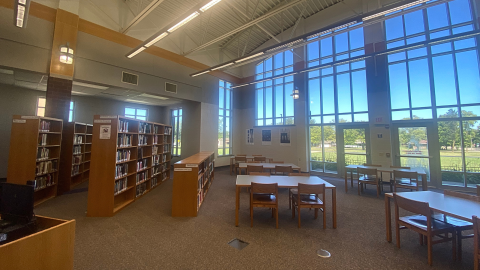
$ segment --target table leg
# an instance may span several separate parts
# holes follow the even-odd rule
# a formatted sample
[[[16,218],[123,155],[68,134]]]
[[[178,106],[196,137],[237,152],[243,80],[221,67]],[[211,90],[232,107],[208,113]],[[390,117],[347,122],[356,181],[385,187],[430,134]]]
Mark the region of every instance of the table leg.
[[[390,201],[390,197],[389,197],[385,195],[385,206],[386,224],[386,234],[387,242],[391,242],[392,241],[391,222],[391,212]]]
[[[351,186],[353,189],[353,170],[350,171]]]
[[[422,181],[422,187],[423,191],[427,191],[428,189],[428,185],[426,173],[425,175],[421,175]]]
[[[233,161],[234,160],[230,159],[230,175],[232,175],[233,167]]]
[[[238,186],[236,186],[236,206],[235,226],[239,227],[238,226],[239,222],[239,215],[240,199],[240,192],[241,188]]]
[[[345,176],[344,174],[345,178],[345,191],[347,194],[348,190],[348,178],[347,180],[348,176],[348,171],[349,170],[345,169]]]
[[[336,189],[335,186],[332,190],[332,212],[333,224],[333,228],[336,229],[337,225],[336,207]]]

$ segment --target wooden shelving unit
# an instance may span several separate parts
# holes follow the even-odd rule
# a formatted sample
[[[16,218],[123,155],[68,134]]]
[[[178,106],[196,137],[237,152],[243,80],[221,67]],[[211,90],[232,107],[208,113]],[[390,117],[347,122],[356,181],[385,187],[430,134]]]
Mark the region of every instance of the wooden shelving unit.
[[[7,182],[19,184],[25,184],[30,180],[36,180],[34,200],[35,206],[57,195],[59,162],[61,152],[63,120],[45,117],[14,115],[12,124],[7,177]]]
[[[112,216],[162,183],[170,178],[171,142],[171,126],[128,118],[121,116],[104,116],[96,115],[94,118],[91,154],[87,216],[94,217],[103,217]]]
[[[174,164],[174,175],[172,201],[172,216],[177,217],[196,217],[214,178],[214,152],[202,152],[179,161]]]
[[[76,186],[84,182],[88,181],[89,177],[91,153],[91,149],[93,125],[76,122],[70,122],[64,124],[63,132],[62,149],[60,163],[59,181],[58,192],[60,194],[70,191]]]

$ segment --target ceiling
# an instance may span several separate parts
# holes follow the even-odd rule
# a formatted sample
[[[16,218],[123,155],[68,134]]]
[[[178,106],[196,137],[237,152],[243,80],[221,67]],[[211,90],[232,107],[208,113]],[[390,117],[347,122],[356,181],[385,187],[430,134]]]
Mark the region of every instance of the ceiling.
[[[210,9],[165,38],[155,45],[211,66],[248,54],[252,52],[271,38],[294,26],[299,18],[307,18],[344,0],[222,0]],[[198,4],[206,2],[203,0],[159,0],[160,4],[143,19],[125,34],[144,41],[168,25],[184,18],[187,11]],[[131,16],[135,16],[142,12],[153,0],[124,0],[124,5]],[[231,33],[253,20],[260,18],[266,14],[293,2],[299,2],[287,9],[235,33]],[[112,12],[111,7],[104,3],[95,6],[106,14]],[[116,30],[121,31],[131,20],[119,20],[116,24],[121,28]],[[226,36],[199,50],[199,46],[206,44],[222,36]],[[88,0],[92,3],[99,0]]]
[[[103,85],[93,84],[85,82],[73,81],[72,95],[81,96],[91,96],[112,99],[121,101],[148,105],[161,106],[168,106],[182,102],[182,100],[178,99],[162,97],[157,95],[152,95],[128,89]],[[0,68],[0,84],[12,85],[23,88],[41,91],[46,91],[48,76],[42,74],[26,71]]]

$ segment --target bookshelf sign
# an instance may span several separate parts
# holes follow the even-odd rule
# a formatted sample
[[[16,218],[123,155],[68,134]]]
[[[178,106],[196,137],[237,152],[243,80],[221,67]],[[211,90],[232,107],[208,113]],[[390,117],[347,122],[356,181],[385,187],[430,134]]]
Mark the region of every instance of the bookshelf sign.
[[[110,116],[106,115],[108,116],[100,116],[100,118],[112,118],[116,119],[118,117],[116,116]]]
[[[98,119],[94,120],[94,123],[111,123],[111,120],[103,120]]]
[[[195,168],[199,166],[196,164],[186,164],[185,167],[190,167],[194,168],[195,166]]]
[[[13,123],[23,123],[21,124],[26,123],[26,120],[18,119],[13,119]]]
[[[21,116],[22,119],[38,119],[41,117],[37,116]]]
[[[111,125],[101,125],[100,128],[100,139],[110,139],[111,135]]]
[[[174,168],[174,171],[192,171],[192,168]]]

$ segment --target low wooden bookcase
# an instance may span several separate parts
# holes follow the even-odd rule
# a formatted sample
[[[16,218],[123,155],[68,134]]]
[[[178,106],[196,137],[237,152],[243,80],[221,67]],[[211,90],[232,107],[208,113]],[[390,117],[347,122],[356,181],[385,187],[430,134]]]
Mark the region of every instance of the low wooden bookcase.
[[[88,201],[87,216],[94,217],[107,217],[112,216],[162,183],[170,178],[170,169],[172,134],[171,126],[119,116],[106,116],[94,115],[91,161],[90,167]]]
[[[7,178],[7,182],[12,183],[25,185],[30,180],[36,180],[34,198],[34,202],[35,206],[57,195],[59,162],[61,152],[63,120],[45,117],[31,116],[25,116],[13,115],[10,143],[9,156]]]
[[[173,194],[172,195],[172,216],[177,217],[196,217],[214,178],[214,152],[201,152],[183,160],[179,161],[174,164]]]

